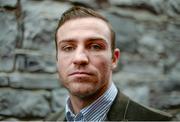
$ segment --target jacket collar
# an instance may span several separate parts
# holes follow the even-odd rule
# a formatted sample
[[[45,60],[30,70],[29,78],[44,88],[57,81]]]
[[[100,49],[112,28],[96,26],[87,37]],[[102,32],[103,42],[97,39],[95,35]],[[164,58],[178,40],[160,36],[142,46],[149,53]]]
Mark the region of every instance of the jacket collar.
[[[107,117],[107,121],[121,121],[126,120],[126,112],[128,108],[129,100],[129,98],[119,91],[118,92],[118,93],[113,103],[112,104],[112,105],[108,113]]]
[[[122,93],[118,90],[117,96],[116,97],[113,103],[112,104],[112,105],[107,115],[107,120],[105,121],[125,121],[126,119],[126,113],[128,106],[129,102],[129,98]],[[64,112],[63,114],[63,118],[64,118],[63,120],[61,116],[59,119],[60,120],[68,121],[66,119],[66,117],[64,117]]]

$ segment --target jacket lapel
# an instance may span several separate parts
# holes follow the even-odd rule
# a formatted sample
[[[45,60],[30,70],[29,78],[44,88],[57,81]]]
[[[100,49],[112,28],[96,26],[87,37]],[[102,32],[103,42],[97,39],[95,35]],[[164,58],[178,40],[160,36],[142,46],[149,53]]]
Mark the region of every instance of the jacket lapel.
[[[118,92],[118,93],[113,103],[112,104],[112,105],[108,113],[107,118],[108,121],[120,121],[125,120],[126,116],[126,112],[128,108],[129,98],[123,94],[119,91]]]
[[[126,111],[128,107],[129,98],[119,91],[118,92],[118,93],[113,103],[112,104],[112,105],[107,115],[107,120],[105,121],[122,121],[124,120],[125,122],[126,116]],[[65,115],[64,117],[64,112],[66,111],[59,113],[58,117],[58,121],[59,120],[67,121]]]

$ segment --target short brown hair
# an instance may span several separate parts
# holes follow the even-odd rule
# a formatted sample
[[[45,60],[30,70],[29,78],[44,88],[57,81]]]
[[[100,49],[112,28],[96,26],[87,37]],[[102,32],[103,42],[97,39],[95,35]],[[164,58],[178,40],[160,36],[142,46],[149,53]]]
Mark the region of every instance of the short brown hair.
[[[98,18],[106,22],[110,30],[111,34],[111,48],[112,52],[114,52],[115,46],[115,33],[112,28],[111,24],[109,22],[106,18],[95,11],[89,8],[87,8],[80,6],[74,6],[63,13],[60,20],[59,21],[57,28],[56,29],[55,36],[56,52],[56,56],[57,54],[57,30],[66,22],[70,20],[78,18],[93,17]]]

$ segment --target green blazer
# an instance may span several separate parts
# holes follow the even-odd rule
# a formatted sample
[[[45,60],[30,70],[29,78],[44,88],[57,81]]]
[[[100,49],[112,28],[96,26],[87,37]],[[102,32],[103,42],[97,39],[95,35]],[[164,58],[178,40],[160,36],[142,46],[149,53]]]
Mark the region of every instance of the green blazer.
[[[105,121],[154,121],[168,121],[172,119],[172,116],[169,114],[152,108],[146,107],[135,102],[122,93],[120,92],[119,91],[107,115],[107,120]],[[62,110],[62,111],[55,113],[47,117],[45,120],[50,121],[66,121],[65,114],[65,110]]]

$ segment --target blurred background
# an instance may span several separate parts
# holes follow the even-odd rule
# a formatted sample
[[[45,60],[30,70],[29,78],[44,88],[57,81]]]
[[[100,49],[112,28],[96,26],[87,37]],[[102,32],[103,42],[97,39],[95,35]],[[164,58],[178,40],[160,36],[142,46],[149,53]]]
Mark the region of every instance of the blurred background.
[[[72,6],[79,5],[92,8],[104,15],[111,22],[116,33],[116,41],[117,46],[121,51],[121,56],[118,67],[114,72],[113,76],[113,80],[124,93],[136,101],[140,102],[142,104],[163,110],[173,114],[174,120],[180,120],[180,0],[0,0],[0,120],[10,121],[31,120],[42,120],[50,113],[58,111],[62,109],[65,103],[67,92],[61,85],[58,80],[56,65],[54,35],[58,20],[63,12]]]

